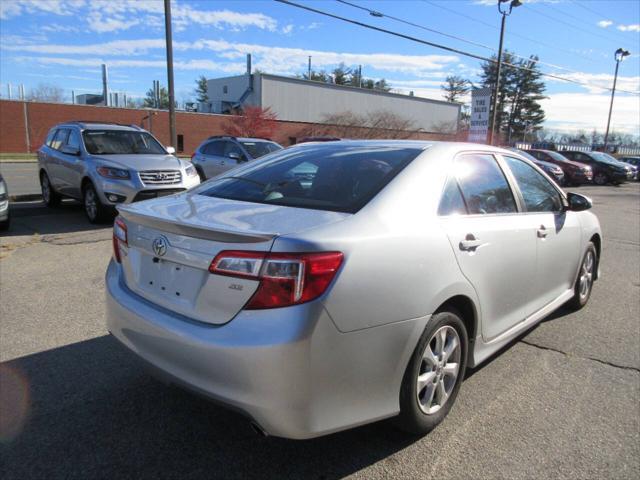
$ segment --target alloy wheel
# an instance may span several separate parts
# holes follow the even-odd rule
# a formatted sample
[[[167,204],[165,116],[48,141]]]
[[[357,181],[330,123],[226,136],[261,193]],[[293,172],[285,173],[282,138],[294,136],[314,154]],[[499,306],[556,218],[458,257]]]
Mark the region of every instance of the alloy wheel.
[[[443,407],[449,398],[456,384],[460,368],[461,350],[461,342],[456,328],[446,325],[437,330],[426,345],[417,379],[417,399],[421,410],[426,414],[430,415],[435,413]]]
[[[581,268],[579,280],[579,291],[580,299],[583,300],[587,298],[590,292],[593,282],[593,272],[595,265],[595,257],[592,251],[590,249],[586,254]]]
[[[595,184],[600,185],[604,185],[606,184],[608,179],[606,175],[602,173],[598,173],[594,176],[593,180]]]
[[[41,178],[41,187],[43,199],[46,204],[49,204],[51,199],[51,186],[50,188],[49,180],[47,176],[43,174]]]
[[[84,200],[84,204],[86,213],[90,220],[94,220],[96,218],[98,209],[97,204],[96,194],[93,188],[90,187],[86,189]]]

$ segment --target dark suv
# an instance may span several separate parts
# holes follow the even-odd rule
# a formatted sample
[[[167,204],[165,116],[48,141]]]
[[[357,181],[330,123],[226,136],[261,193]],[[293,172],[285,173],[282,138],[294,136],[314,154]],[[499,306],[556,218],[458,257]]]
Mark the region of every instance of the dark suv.
[[[192,156],[191,160],[197,171],[202,181],[215,176],[223,172],[236,167],[245,162],[250,161],[283,148],[281,145],[272,141],[258,138],[239,138],[231,136],[212,136],[203,142]]]
[[[559,152],[548,150],[534,149],[526,151],[531,155],[537,159],[546,162],[552,163],[560,167],[563,171],[565,175],[565,185],[579,185],[592,182],[593,177],[593,173],[590,166],[580,163],[571,160]]]
[[[562,153],[568,158],[574,161],[589,165],[593,171],[593,182],[598,185],[604,185],[608,183],[619,184],[633,179],[633,172],[630,167],[612,159],[608,155],[598,152],[567,151]]]

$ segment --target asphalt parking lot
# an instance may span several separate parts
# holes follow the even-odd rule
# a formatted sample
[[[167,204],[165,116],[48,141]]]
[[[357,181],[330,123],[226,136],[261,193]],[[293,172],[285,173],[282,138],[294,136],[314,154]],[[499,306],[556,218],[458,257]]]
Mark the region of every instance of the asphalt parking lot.
[[[604,232],[601,280],[596,283],[589,305],[579,312],[558,311],[478,369],[469,372],[455,406],[443,424],[423,439],[410,438],[385,421],[306,442],[256,436],[242,417],[174,387],[167,387],[149,375],[132,355],[122,350],[107,334],[104,323],[104,273],[111,254],[111,228],[89,226],[77,204],[69,201],[53,212],[37,203],[14,205],[12,229],[0,237],[0,373],[1,377],[0,434],[0,473],[3,479],[50,478],[307,478],[311,479],[462,478],[640,478],[640,182],[616,187],[580,187],[572,190],[591,196]]]

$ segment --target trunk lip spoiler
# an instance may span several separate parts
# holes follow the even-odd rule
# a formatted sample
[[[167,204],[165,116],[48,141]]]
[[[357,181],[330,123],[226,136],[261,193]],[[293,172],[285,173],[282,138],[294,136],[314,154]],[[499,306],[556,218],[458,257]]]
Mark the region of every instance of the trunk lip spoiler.
[[[166,232],[201,239],[229,243],[258,243],[273,240],[279,234],[259,232],[246,233],[216,228],[210,228],[203,226],[175,223],[174,221],[132,212],[125,209],[118,209],[119,213],[125,220],[129,220],[141,225]]]

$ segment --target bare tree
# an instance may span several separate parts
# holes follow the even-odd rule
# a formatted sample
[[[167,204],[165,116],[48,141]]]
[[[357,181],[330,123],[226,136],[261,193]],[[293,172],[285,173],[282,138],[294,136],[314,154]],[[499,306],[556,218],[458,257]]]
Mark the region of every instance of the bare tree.
[[[343,138],[362,138],[366,139],[377,138],[383,138],[398,139],[409,138],[417,132],[417,128],[412,120],[400,116],[392,112],[384,110],[380,110],[361,115],[348,111],[332,114],[324,114],[322,123],[326,124],[324,131],[315,134],[334,135]]]
[[[59,103],[65,102],[64,91],[61,87],[51,84],[41,83],[36,87],[31,89],[27,96],[27,100],[32,101]]]

